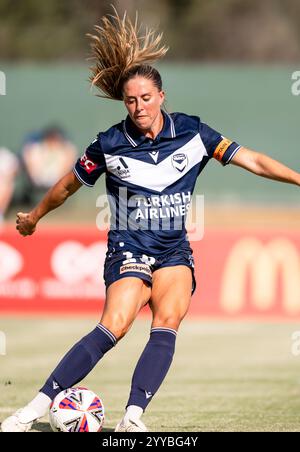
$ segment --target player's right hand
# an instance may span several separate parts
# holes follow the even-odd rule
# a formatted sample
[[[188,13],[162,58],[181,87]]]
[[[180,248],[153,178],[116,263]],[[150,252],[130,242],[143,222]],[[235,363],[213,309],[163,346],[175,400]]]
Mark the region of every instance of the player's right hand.
[[[19,212],[17,215],[16,224],[16,228],[22,236],[26,236],[31,235],[35,232],[36,228],[36,223],[33,219],[31,214],[29,213],[25,213]]]

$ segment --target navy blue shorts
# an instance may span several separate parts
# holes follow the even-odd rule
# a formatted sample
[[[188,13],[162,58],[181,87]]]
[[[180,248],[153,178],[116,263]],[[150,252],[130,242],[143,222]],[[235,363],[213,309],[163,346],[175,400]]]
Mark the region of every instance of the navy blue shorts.
[[[104,269],[104,278],[106,289],[114,282],[125,277],[136,277],[145,281],[152,287],[152,276],[155,271],[161,268],[182,265],[189,267],[191,269],[193,280],[192,292],[193,294],[196,288],[196,283],[194,273],[194,260],[191,249],[180,249],[176,250],[171,253],[162,255],[155,258],[147,255],[124,249],[124,251],[117,250],[107,251]]]

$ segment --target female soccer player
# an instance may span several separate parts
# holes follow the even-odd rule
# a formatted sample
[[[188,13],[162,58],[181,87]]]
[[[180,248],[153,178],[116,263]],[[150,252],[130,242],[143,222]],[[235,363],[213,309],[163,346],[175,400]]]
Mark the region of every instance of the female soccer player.
[[[130,395],[123,418],[116,427],[116,432],[147,431],[140,417],[164,380],[172,361],[178,329],[188,310],[192,292],[195,287],[192,252],[186,234],[184,222],[197,177],[211,158],[215,158],[224,165],[231,163],[258,175],[282,182],[300,185],[299,174],[265,155],[245,148],[226,138],[202,122],[199,118],[180,113],[169,114],[162,108],[165,96],[160,75],[149,63],[163,57],[167,49],[161,46],[161,36],[155,36],[151,30],[143,37],[138,36],[137,22],[133,25],[126,17],[122,19],[117,16],[103,19],[102,27],[97,27],[97,36],[91,36],[95,65],[92,69],[92,83],[108,98],[123,101],[128,112],[127,118],[107,131],[100,133],[76,164],[74,170],[61,179],[31,212],[17,214],[17,229],[21,235],[28,236],[34,233],[38,222],[44,215],[61,205],[83,185],[93,187],[97,179],[105,172],[107,189],[112,208],[112,226],[109,234],[104,276],[107,290],[104,310],[99,324],[66,354],[35,397],[29,404],[5,420],[2,425],[2,431],[28,431],[34,421],[45,415],[51,402],[59,392],[80,382],[109,350],[126,334],[141,308],[148,303],[153,313],[150,338],[136,366],[132,380]]]

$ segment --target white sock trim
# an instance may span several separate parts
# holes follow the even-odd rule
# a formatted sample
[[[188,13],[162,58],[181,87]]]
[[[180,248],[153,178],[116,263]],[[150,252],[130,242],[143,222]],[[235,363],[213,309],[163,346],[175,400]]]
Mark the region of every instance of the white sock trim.
[[[97,326],[98,330],[99,329],[110,338],[113,343],[113,345],[116,345],[117,340],[115,336],[105,327],[100,323]]]
[[[164,327],[155,327],[151,329],[151,333],[156,332],[167,332],[172,334],[176,336],[177,336],[177,331],[173,329]]]

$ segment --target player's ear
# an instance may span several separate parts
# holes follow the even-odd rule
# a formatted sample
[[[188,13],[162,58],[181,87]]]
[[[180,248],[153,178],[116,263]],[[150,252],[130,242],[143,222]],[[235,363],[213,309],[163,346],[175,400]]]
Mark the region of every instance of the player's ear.
[[[160,105],[162,105],[165,101],[165,91],[161,91],[159,92],[160,100]]]

